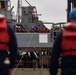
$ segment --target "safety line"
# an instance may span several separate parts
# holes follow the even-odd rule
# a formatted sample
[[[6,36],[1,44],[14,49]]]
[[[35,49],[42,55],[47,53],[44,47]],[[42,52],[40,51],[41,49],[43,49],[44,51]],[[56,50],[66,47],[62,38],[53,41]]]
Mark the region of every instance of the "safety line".
[[[27,50],[31,41],[31,40],[33,36],[33,34],[32,34],[30,39],[25,50]],[[19,66],[19,63],[18,63],[15,69],[12,73],[12,75],[14,75],[15,71],[16,71],[18,66]],[[20,62],[24,56],[23,54],[21,58],[19,61]]]

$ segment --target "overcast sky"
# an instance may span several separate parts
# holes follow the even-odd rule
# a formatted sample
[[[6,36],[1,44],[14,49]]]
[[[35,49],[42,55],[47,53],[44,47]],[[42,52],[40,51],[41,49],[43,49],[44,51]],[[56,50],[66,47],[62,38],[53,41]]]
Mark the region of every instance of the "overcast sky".
[[[39,16],[39,20],[41,20],[47,22],[56,22],[54,23],[61,22],[66,22],[67,16],[66,10],[67,8],[67,0],[27,0],[32,6],[36,6],[37,12],[39,14],[41,14],[41,16]],[[11,5],[16,7],[12,10],[15,11],[17,10],[17,1],[19,0],[9,0],[11,1]],[[22,0],[22,6],[28,6],[27,2],[24,0]]]

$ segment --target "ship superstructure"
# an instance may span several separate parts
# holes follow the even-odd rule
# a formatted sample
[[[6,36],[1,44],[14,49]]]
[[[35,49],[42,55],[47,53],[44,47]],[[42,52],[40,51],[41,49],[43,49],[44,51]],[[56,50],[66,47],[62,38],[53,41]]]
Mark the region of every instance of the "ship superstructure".
[[[18,21],[15,26],[15,30],[18,42],[19,52],[22,52],[20,53],[24,55],[25,56],[21,59],[23,60],[21,61],[25,63],[24,66],[26,68],[34,68],[32,67],[38,68],[43,67],[43,66],[45,63],[46,67],[48,67],[49,59],[49,55],[50,51],[49,53],[51,46],[50,48],[50,44],[52,47],[52,44],[50,42],[50,33],[49,29],[47,29],[44,25],[42,21],[39,21],[39,16],[38,18],[37,10],[35,6],[31,6],[31,5],[26,7],[24,6],[19,5],[19,4],[21,4],[20,0],[18,0],[18,3],[19,6],[18,11],[21,9],[21,13],[18,12],[18,15],[19,13],[18,17],[20,17],[20,19],[18,18],[17,22]],[[45,57],[46,59],[43,61],[43,60]],[[28,64],[27,67],[25,64]],[[45,62],[45,60],[46,60],[48,61]],[[44,64],[43,63],[44,61]]]

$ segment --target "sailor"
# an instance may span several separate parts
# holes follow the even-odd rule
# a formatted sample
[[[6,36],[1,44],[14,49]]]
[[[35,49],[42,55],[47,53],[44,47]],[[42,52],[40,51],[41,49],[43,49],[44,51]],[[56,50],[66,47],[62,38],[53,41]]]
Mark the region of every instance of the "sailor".
[[[39,32],[39,30],[38,26],[34,26],[34,32]]]
[[[49,31],[49,29],[45,28],[45,31],[43,32],[48,33]]]
[[[4,15],[0,14],[0,75],[10,75],[13,68],[14,68],[16,59],[17,57],[17,51],[18,47],[17,49],[17,43],[15,35],[13,30],[8,24],[7,26],[6,20]]]
[[[34,27],[31,27],[30,32],[34,32]]]
[[[39,27],[39,31],[40,33],[44,32],[43,28],[41,27]]]
[[[58,65],[59,67],[58,61],[61,56],[61,75],[76,75],[76,8],[74,8],[73,10],[72,8],[72,12],[71,10],[69,16],[70,22],[66,24],[63,26],[63,30],[59,33],[54,43],[51,55],[50,66],[50,75],[57,75]]]

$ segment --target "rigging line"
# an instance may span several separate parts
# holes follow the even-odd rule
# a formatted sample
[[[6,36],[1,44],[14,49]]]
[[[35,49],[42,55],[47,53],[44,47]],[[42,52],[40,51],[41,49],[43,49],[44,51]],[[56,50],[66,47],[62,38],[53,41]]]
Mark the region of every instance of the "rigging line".
[[[16,67],[12,73],[12,75],[14,75],[15,71],[16,71],[18,66],[19,66],[19,62],[21,61],[24,56],[23,54],[22,56],[18,63]],[[33,34],[32,34],[30,39],[25,50],[27,50],[30,43],[33,36]]]
[[[31,6],[31,4],[26,0],[25,1]]]

